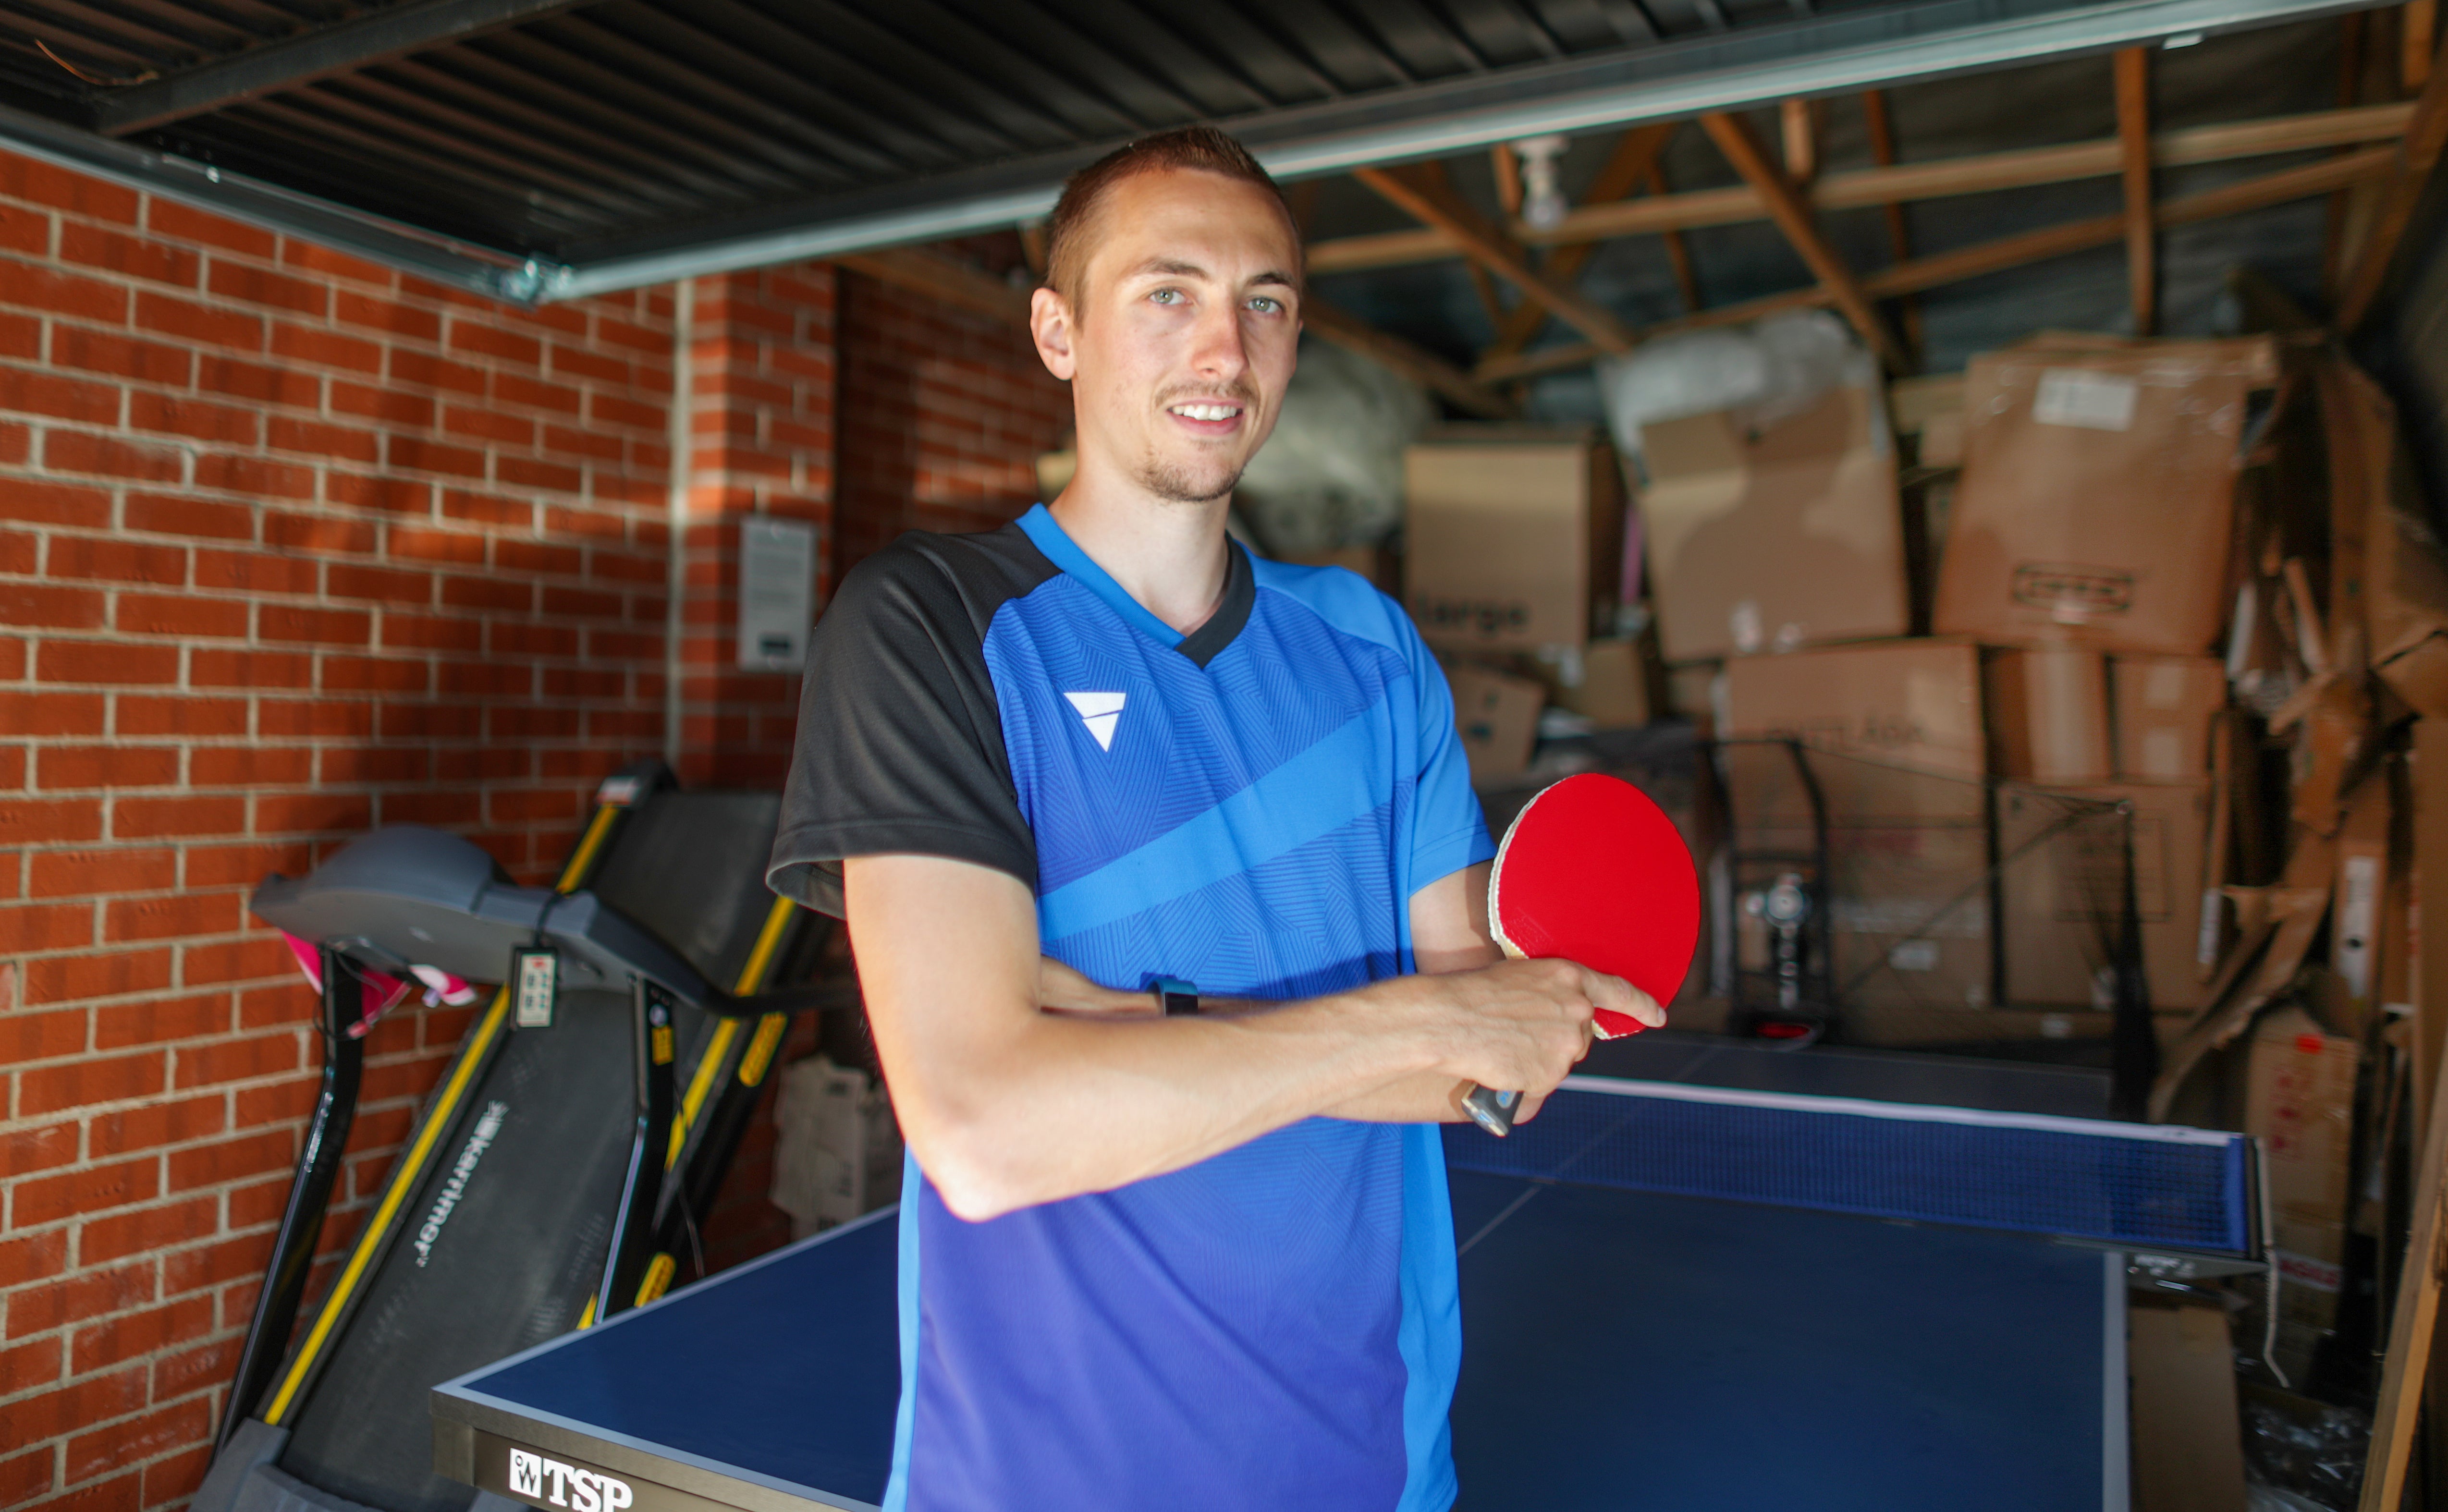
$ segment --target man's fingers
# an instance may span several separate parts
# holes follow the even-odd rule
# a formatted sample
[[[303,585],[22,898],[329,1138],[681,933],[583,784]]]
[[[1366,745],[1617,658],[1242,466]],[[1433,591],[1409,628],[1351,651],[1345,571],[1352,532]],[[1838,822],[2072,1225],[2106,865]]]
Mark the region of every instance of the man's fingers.
[[[1666,1021],[1665,1010],[1647,992],[1617,977],[1584,968],[1585,989],[1594,1007],[1627,1015],[1651,1027],[1662,1026]]]

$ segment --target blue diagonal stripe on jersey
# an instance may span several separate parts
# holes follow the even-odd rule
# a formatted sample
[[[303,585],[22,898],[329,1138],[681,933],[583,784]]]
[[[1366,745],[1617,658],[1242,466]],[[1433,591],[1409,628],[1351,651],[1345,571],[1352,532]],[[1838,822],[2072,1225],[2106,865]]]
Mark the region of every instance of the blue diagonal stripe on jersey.
[[[1371,812],[1380,802],[1367,777],[1385,759],[1373,747],[1384,719],[1372,707],[1206,812],[1039,900],[1042,935],[1050,942],[1112,923],[1272,861]]]

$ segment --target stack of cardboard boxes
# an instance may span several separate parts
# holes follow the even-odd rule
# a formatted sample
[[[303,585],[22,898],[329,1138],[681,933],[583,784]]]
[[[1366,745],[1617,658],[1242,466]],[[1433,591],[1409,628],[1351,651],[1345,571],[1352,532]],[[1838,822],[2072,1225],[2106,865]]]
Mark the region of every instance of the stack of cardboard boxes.
[[[1406,603],[1449,667],[1476,777],[1520,777],[1550,700],[1621,724],[1671,708],[1721,737],[1794,738],[1811,748],[1826,812],[1831,970],[1846,1015],[1945,1004],[2005,1033],[2104,1033],[2101,944],[2122,910],[2129,845],[2144,974],[2166,1056],[2152,1116],[2244,1128],[2262,1138],[2284,1292],[2276,1355],[2299,1380],[2332,1328],[2386,1228],[2448,1053],[2448,951],[2421,952],[2421,869],[2448,874],[2448,569],[2380,388],[2335,352],[2282,340],[2152,341],[2049,335],[1975,359],[1960,379],[1833,390],[1800,413],[1702,415],[1646,427],[1629,514],[1610,450],[1596,435],[1488,428],[1436,435],[1409,454]],[[1773,762],[1724,762],[1730,811],[1790,822],[1792,778]],[[2069,844],[2024,844],[2075,810],[2116,817]]]
[[[1486,424],[1435,431],[1406,452],[1406,599],[1424,638],[1444,657],[1457,709],[1457,723],[1476,781],[1489,782],[1520,773],[1529,763],[1542,709],[1551,699],[1603,725],[1644,724],[1654,713],[1653,658],[1640,641],[1616,634],[1624,593],[1626,507],[1622,473],[1613,450],[1593,430]]]

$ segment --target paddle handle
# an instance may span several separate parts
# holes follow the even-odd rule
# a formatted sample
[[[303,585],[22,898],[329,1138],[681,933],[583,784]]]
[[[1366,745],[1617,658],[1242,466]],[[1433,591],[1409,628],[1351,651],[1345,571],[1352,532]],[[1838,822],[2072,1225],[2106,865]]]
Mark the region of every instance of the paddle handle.
[[[1508,1135],[1523,1100],[1523,1094],[1519,1091],[1500,1091],[1487,1088],[1473,1082],[1463,1098],[1463,1108],[1481,1127],[1493,1136],[1502,1138]]]

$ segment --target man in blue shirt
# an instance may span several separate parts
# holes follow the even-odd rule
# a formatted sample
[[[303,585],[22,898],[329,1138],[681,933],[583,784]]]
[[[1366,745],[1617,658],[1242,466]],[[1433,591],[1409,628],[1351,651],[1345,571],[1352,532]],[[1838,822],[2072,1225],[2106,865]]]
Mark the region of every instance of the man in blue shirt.
[[[1075,393],[1079,473],[1054,504],[980,536],[908,536],[851,572],[816,631],[772,878],[778,890],[847,918],[874,1036],[910,1153],[900,1216],[902,1383],[888,1512],[1003,1512],[1023,1506],[1443,1512],[1457,1495],[1445,1419],[1461,1350],[1453,1239],[1439,1133],[1469,1081],[1546,1094],[1587,1048],[1594,1005],[1662,1019],[1636,988],[1567,963],[1501,962],[1483,912],[1490,843],[1456,739],[1447,684],[1400,607],[1351,573],[1255,562],[1225,534],[1232,488],[1271,430],[1295,362],[1302,279],[1297,234],[1272,182],[1229,136],[1195,127],[1140,142],[1075,177],[1056,211],[1031,328],[1043,361]]]

